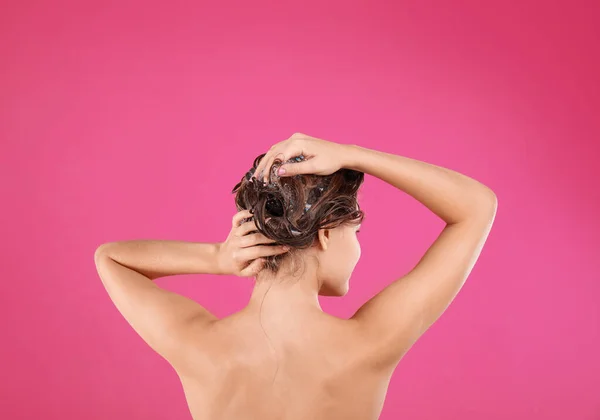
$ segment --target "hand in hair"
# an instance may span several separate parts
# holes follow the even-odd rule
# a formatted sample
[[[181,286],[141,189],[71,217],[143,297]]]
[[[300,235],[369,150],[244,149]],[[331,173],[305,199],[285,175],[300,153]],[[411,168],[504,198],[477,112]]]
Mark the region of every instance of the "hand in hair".
[[[253,277],[262,269],[265,262],[265,257],[282,254],[288,251],[288,247],[277,245],[270,245],[276,242],[257,232],[255,222],[251,219],[252,215],[249,210],[244,210],[237,213],[232,220],[232,228],[226,240],[219,244],[217,256],[217,264],[221,274],[232,275],[243,277]]]
[[[296,133],[287,140],[274,144],[262,159],[254,172],[254,177],[268,183],[274,163],[283,162],[277,169],[277,175],[282,177],[302,174],[329,175],[344,167],[345,159],[348,154],[346,149],[352,146],[336,143]],[[303,157],[292,163],[286,161],[299,156]]]

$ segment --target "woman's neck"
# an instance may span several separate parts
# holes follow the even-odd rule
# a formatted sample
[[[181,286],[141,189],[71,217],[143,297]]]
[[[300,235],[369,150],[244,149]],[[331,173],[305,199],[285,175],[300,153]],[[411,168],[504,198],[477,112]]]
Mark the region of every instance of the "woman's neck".
[[[282,316],[286,314],[299,314],[300,311],[322,310],[318,298],[318,292],[320,287],[315,268],[307,265],[299,274],[293,275],[283,267],[275,274],[267,270],[263,270],[257,275],[254,289],[253,289],[247,309],[253,311],[255,310],[260,311],[264,314],[267,312],[278,316]]]

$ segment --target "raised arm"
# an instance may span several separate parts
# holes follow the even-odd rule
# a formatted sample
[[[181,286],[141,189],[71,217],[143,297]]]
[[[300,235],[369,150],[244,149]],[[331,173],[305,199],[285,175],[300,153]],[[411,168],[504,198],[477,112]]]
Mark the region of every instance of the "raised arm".
[[[441,315],[459,292],[478,258],[494,221],[497,205],[496,196],[490,188],[469,177],[449,169],[409,158],[355,146],[347,146],[348,161],[343,166],[370,174],[394,186],[415,198],[447,223],[444,229],[412,270],[386,287],[361,307],[352,318],[362,325],[366,337],[373,345],[378,357],[393,364],[397,363],[415,342]]]
[[[299,174],[328,175],[342,168],[354,169],[377,177],[414,197],[446,222],[445,228],[412,270],[392,283],[361,307],[353,317],[364,336],[365,340],[377,355],[380,367],[385,365],[385,360],[395,364],[418,338],[445,310],[460,290],[473,267],[487,238],[494,220],[497,204],[496,196],[488,187],[469,177],[454,171],[420,161],[358,146],[338,144],[296,132],[288,139],[273,145],[260,162],[255,171],[256,178],[266,181],[274,174],[272,167],[277,160],[284,162],[276,171],[278,176],[293,176]],[[298,156],[305,157],[300,162],[288,163],[288,159]]]
[[[281,246],[269,246],[273,241],[256,232],[255,222],[242,222],[252,214],[247,211],[240,211],[233,217],[231,232],[223,243],[207,243],[161,240],[134,240],[102,244],[96,251],[94,257],[96,268],[109,296],[122,315],[147,344],[168,361],[178,371],[184,371],[188,365],[188,344],[196,344],[209,327],[217,318],[198,303],[186,297],[159,287],[153,280],[162,277],[184,274],[203,274],[253,276],[262,266],[264,257],[286,252]]]

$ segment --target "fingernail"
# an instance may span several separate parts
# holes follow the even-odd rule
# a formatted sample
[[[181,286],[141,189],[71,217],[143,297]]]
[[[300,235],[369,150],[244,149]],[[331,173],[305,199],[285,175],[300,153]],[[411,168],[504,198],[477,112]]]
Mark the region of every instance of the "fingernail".
[[[282,246],[282,249],[285,251],[289,250],[291,248],[288,246]]]
[[[286,171],[285,168],[281,167],[278,170],[278,175],[282,175],[285,174]]]

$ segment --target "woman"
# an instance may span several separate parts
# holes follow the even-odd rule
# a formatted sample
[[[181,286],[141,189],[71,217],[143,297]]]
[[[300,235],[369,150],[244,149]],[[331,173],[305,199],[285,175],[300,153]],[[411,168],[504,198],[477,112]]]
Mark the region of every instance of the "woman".
[[[232,229],[224,242],[215,244],[166,241],[128,241],[101,245],[95,253],[96,267],[112,301],[140,336],[172,365],[181,379],[193,419],[328,420],[376,419],[380,415],[390,377],[403,355],[445,310],[461,288],[479,256],[494,221],[497,204],[496,196],[488,187],[464,175],[431,164],[354,145],[339,144],[296,133],[255,160],[254,166],[234,189],[239,213],[233,217]],[[363,215],[355,197],[366,172],[413,196],[447,223],[443,231],[412,270],[390,284],[362,306],[350,319],[340,319],[322,312],[317,295],[342,296],[348,291],[348,281],[361,253],[357,235]],[[219,319],[195,302],[157,287],[152,280],[169,275],[203,273],[257,277],[248,306],[227,318]]]

